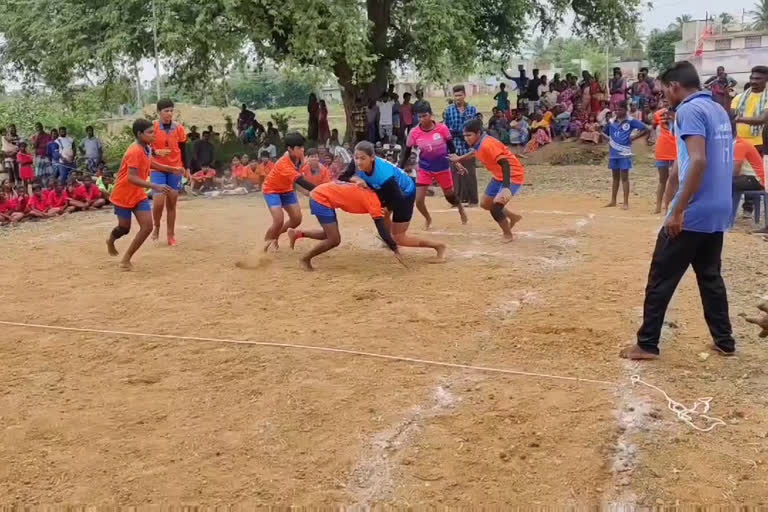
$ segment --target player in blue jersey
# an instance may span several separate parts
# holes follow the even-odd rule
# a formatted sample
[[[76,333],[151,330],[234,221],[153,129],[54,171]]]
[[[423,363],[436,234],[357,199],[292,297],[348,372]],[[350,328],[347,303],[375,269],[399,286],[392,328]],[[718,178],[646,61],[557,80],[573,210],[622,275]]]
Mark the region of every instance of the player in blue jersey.
[[[609,138],[610,151],[609,156],[609,167],[612,171],[613,177],[611,201],[605,206],[612,207],[617,206],[617,196],[620,182],[622,182],[624,202],[622,206],[625,210],[629,208],[629,172],[632,168],[632,141],[648,134],[648,128],[641,122],[627,117],[627,105],[625,101],[617,104],[616,117],[605,126],[604,132]]]
[[[415,237],[407,233],[412,218],[416,195],[416,186],[414,180],[401,169],[386,160],[375,156],[374,147],[370,142],[362,141],[355,146],[354,158],[339,179],[351,181],[361,186],[371,188],[379,197],[381,202],[391,213],[391,234],[397,245],[405,247],[422,247],[431,248],[436,251],[436,262],[443,262],[445,258],[446,245],[432,240]]]

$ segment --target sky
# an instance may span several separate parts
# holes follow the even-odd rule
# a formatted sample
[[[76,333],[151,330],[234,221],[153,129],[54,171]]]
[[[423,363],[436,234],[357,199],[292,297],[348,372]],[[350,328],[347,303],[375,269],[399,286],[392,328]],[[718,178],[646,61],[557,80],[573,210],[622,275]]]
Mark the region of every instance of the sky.
[[[664,29],[679,16],[683,14],[689,14],[695,19],[704,19],[707,13],[711,16],[725,11],[733,15],[737,21],[741,21],[743,10],[750,11],[753,7],[756,0],[730,0],[726,2],[719,0],[656,0],[651,10],[644,16],[643,27],[646,34],[653,29]],[[748,14],[744,19],[749,20]]]

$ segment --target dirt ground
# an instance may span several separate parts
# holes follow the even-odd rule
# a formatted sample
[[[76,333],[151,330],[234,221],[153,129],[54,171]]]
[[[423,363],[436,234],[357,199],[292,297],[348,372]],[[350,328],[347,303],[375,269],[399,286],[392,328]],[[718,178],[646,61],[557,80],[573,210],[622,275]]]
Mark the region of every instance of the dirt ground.
[[[621,346],[632,341],[639,322],[649,260],[661,218],[650,214],[655,171],[646,165],[633,172],[632,210],[604,209],[610,179],[604,166],[558,167],[531,165],[523,193],[513,203],[524,214],[517,241],[504,246],[488,213],[473,208],[467,227],[438,197],[430,200],[436,223],[430,235],[451,245],[447,264],[429,264],[430,252],[405,250],[410,268],[400,267],[375,238],[372,223],[362,216],[340,215],[343,246],[316,260],[317,273],[304,272],[287,245],[266,258],[256,252],[268,218],[260,196],[181,202],[178,248],[149,244],[137,254],[134,273],[120,273],[102,243],[114,223],[111,213],[101,212],[0,230],[1,320],[76,327],[327,346],[447,362],[598,380],[605,384],[465,370],[303,350],[0,326],[0,501],[11,504],[144,505],[148,504],[369,505],[581,505],[768,504],[768,386],[766,344],[738,314],[752,311],[768,283],[768,243],[740,228],[727,236],[724,265],[739,355],[730,359],[704,356],[709,339],[692,273],[686,276],[670,308],[660,361],[632,365],[616,357]],[[727,422],[708,433],[697,432],[676,418],[659,392],[629,383],[634,373],[690,406],[697,397],[713,397],[711,414]],[[234,267],[244,257],[258,266],[250,271]],[[313,242],[299,240],[298,253]],[[306,209],[305,223],[316,225]]]

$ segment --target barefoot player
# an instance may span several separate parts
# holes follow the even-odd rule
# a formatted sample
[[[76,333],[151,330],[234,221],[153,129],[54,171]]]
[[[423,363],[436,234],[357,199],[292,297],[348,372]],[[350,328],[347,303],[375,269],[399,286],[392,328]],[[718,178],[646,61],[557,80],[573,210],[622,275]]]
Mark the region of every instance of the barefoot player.
[[[481,203],[481,207],[489,211],[502,230],[505,242],[513,240],[512,228],[523,218],[519,215],[511,212],[504,207],[512,197],[517,194],[524,181],[525,169],[519,161],[502,142],[484,133],[482,121],[475,119],[467,122],[464,127],[464,137],[469,146],[474,149],[461,157],[452,154],[451,161],[458,163],[466,158],[476,157],[493,176],[485,191]]]
[[[150,203],[144,190],[151,187],[156,193],[167,194],[173,192],[169,186],[149,182],[150,168],[167,173],[182,173],[183,169],[170,167],[159,163],[150,158],[151,151],[150,147],[154,140],[153,123],[144,119],[138,119],[133,123],[132,130],[136,140],[125,152],[110,200],[114,206],[114,210],[119,224],[113,229],[107,242],[109,255],[117,256],[118,252],[115,246],[115,241],[131,232],[131,214],[135,216],[140,225],[140,229],[123,256],[120,265],[123,270],[132,270],[131,258],[152,232],[153,222]]]
[[[316,186],[310,193],[310,210],[317,218],[322,230],[299,230],[289,229],[288,233],[292,250],[299,239],[304,237],[322,241],[312,248],[301,260],[302,265],[308,270],[314,270],[311,263],[313,258],[332,249],[340,244],[341,237],[335,210],[340,209],[348,213],[363,214],[369,214],[373,219],[380,237],[394,253],[401,262],[397,246],[390,234],[383,211],[381,203],[376,195],[372,190],[344,182],[330,182]]]

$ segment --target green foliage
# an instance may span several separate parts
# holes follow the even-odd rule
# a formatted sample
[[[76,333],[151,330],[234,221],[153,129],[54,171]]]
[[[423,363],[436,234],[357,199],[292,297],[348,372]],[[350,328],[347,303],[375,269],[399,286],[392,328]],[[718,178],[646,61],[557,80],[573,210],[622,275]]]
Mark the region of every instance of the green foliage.
[[[311,83],[291,74],[281,73],[259,73],[251,75],[240,75],[233,78],[230,83],[234,99],[238,104],[245,103],[252,108],[280,108],[284,107],[306,105],[308,95],[317,88],[318,82]]]
[[[280,133],[284,136],[288,130],[290,122],[294,117],[293,115],[286,113],[276,112],[271,115],[271,118],[275,124],[275,126]]]
[[[656,29],[652,31],[648,39],[647,49],[648,59],[651,66],[660,72],[665,70],[673,64],[675,59],[675,55],[674,44],[681,39],[681,33],[678,27],[673,27],[663,31]]]
[[[555,38],[544,50],[541,59],[551,60],[557,68],[562,68],[563,74],[568,73],[579,75],[583,69],[591,72],[600,74],[601,79],[605,79],[605,71],[611,60],[610,55],[606,55],[605,50],[592,41],[574,38]],[[584,65],[582,70],[582,60]]]
[[[134,136],[131,133],[131,127],[126,125],[118,134],[104,134],[100,136],[104,149],[104,158],[108,169],[114,172],[118,170],[124,154],[126,150],[135,140]]]
[[[754,4],[754,8],[746,13],[750,16],[752,23],[752,30],[764,30],[768,29],[768,0],[760,0]]]

